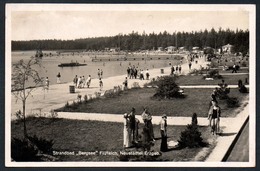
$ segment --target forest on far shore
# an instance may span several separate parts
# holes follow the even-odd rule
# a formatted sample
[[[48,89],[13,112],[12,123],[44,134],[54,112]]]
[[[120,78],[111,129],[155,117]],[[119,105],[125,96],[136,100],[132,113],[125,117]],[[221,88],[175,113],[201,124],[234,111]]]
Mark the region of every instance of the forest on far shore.
[[[106,37],[102,37],[84,38],[72,40],[59,40],[55,39],[41,40],[19,41],[12,41],[12,51],[21,50],[35,50],[39,49],[44,50],[80,50],[78,49],[87,50],[103,50],[106,48],[118,48],[121,50],[129,51],[148,50],[155,50],[159,47],[165,48],[169,46],[182,47],[187,48],[185,49],[190,50],[194,47],[198,47],[202,49],[205,47],[209,47],[217,49],[227,44],[230,44],[234,46],[233,51],[236,52],[241,52],[244,54],[248,52],[249,48],[249,30],[232,30],[228,29],[224,30],[220,28],[216,31],[213,27],[209,32],[206,28],[204,31],[180,32],[169,33],[166,31],[158,33],[160,34],[150,33],[148,34],[144,32],[140,33],[134,31],[128,34],[119,34],[115,36]]]

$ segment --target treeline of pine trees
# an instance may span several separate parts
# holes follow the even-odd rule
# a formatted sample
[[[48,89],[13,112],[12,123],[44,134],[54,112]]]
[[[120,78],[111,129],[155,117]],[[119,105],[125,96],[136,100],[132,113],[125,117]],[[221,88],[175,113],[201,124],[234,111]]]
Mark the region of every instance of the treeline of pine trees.
[[[209,47],[217,49],[222,47],[223,45],[230,44],[234,46],[234,52],[240,52],[244,53],[248,52],[249,48],[249,30],[232,30],[228,29],[224,30],[220,28],[216,31],[213,27],[209,32],[206,28],[204,31],[183,32],[179,32],[169,33],[167,31],[157,34],[153,33],[147,34],[144,32],[140,34],[140,33],[133,31],[129,34],[119,34],[115,36],[105,37],[86,38],[71,40],[42,40],[20,41],[12,41],[12,50],[35,50],[39,49],[44,50],[86,50],[103,50],[106,48],[120,48],[120,50],[134,51],[141,50],[155,50],[159,47],[165,48],[169,46],[182,47],[187,48],[185,49],[190,50],[195,46],[200,48]]]

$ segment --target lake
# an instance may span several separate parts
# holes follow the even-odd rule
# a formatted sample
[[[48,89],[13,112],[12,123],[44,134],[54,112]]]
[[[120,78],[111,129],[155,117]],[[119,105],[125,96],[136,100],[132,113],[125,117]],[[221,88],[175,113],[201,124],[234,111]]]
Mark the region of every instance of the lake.
[[[160,68],[169,66],[169,61],[173,65],[179,64],[179,60],[170,59],[166,60],[160,59],[162,60],[148,60],[126,61],[116,61],[96,62],[92,62],[92,58],[96,57],[100,58],[109,56],[105,54],[90,52],[82,52],[78,53],[78,52],[73,53],[69,52],[62,53],[58,55],[55,51],[44,51],[42,52],[48,55],[41,58],[43,68],[37,68],[38,71],[41,77],[48,77],[50,81],[50,84],[56,84],[56,77],[59,71],[61,75],[61,82],[72,82],[75,75],[88,77],[89,74],[93,78],[98,78],[97,72],[99,68],[103,70],[103,78],[105,78],[113,76],[122,75],[126,74],[126,70],[129,65],[134,65],[143,70],[156,68]],[[35,51],[16,51],[12,53],[12,63],[17,62],[22,59],[26,61],[30,59],[30,57],[35,55]],[[86,66],[72,67],[57,67],[61,63],[65,63],[73,61],[71,60],[81,63],[86,63]],[[123,54],[121,55],[111,54],[111,57],[116,58],[114,57],[123,58]],[[136,55],[137,58],[141,56],[145,57],[144,55]],[[153,56],[157,56],[154,53]],[[49,54],[51,53],[51,57]]]

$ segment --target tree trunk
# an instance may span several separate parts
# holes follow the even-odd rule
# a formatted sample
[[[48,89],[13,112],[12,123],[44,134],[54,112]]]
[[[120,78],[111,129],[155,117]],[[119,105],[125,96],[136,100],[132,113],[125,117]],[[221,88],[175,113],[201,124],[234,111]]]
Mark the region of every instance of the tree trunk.
[[[24,132],[24,138],[27,138],[27,133],[26,124],[26,120],[25,107],[25,102],[27,101],[23,100],[23,118]]]

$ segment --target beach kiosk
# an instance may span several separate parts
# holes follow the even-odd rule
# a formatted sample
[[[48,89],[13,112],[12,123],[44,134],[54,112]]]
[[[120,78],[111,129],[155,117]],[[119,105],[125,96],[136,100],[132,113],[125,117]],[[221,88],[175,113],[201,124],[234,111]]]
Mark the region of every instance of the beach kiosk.
[[[75,85],[70,85],[69,88],[69,92],[71,93],[75,93]]]

